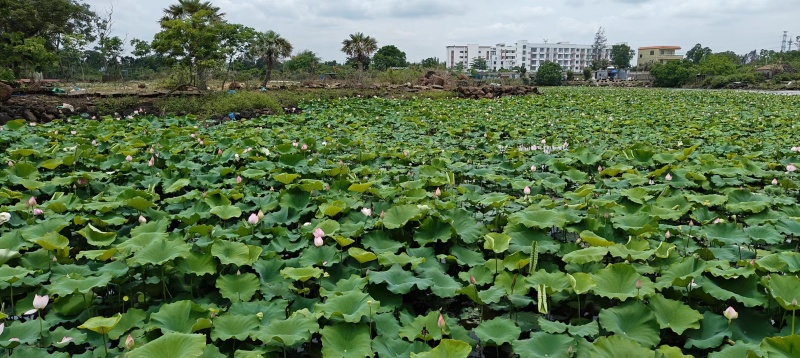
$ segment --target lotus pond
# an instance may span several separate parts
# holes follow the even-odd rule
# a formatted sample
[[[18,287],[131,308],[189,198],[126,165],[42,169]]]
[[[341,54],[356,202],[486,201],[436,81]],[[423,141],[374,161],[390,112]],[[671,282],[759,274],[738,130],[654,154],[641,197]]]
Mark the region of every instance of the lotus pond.
[[[545,95],[494,100],[346,99],[305,103],[304,114],[211,124],[190,117],[159,118],[143,114],[127,119],[73,120],[36,125],[12,120],[0,132],[0,213],[0,251],[0,346],[4,355],[24,357],[365,357],[506,357],[793,357],[800,351],[794,319],[800,297],[800,191],[800,147],[800,97],[731,92],[583,89],[548,89]]]

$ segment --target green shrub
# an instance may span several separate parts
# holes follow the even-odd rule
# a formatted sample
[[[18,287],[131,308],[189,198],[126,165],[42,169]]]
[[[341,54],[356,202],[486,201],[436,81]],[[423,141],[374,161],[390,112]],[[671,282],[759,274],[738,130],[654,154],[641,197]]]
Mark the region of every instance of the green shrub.
[[[552,62],[548,61],[541,65],[536,74],[535,82],[537,85],[556,86],[560,85],[562,80],[562,68],[559,64]]]
[[[691,63],[683,61],[670,61],[665,64],[654,64],[651,70],[651,74],[654,78],[654,85],[657,87],[680,87],[689,83],[694,78],[694,72]]]

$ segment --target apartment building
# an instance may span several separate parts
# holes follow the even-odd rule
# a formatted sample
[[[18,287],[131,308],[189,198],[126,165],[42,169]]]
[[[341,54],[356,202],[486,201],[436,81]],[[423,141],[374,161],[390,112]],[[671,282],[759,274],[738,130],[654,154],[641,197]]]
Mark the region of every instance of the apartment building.
[[[647,46],[638,48],[638,65],[642,65],[650,63],[659,63],[663,64],[669,61],[678,61],[683,59],[683,55],[675,54],[676,50],[680,50],[681,46]]]
[[[591,45],[573,44],[567,42],[545,43],[532,43],[524,40],[520,40],[513,44],[500,43],[493,46],[480,46],[476,45],[459,46],[448,46],[447,64],[448,68],[456,66],[460,62],[464,64],[465,68],[469,69],[474,57],[482,57],[486,59],[489,69],[493,71],[508,69],[519,66],[524,66],[528,71],[536,72],[541,65],[548,61],[557,63],[567,70],[578,72],[591,65],[592,60]],[[606,47],[602,53],[602,57],[610,60],[611,47]],[[475,50],[469,51],[470,46]]]

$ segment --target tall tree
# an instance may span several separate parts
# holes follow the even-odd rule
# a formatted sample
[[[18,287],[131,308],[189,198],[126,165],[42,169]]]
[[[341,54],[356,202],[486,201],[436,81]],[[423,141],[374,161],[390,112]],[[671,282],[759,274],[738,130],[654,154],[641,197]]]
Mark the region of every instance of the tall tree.
[[[357,62],[360,71],[364,71],[364,65],[369,63],[371,54],[377,50],[377,40],[360,32],[352,34],[342,42],[343,48],[340,50],[345,53],[353,60]]]
[[[444,63],[443,63],[436,57],[431,57],[429,58],[423,59],[420,63],[420,65],[424,68],[439,68],[443,69],[444,67]]]
[[[553,86],[560,85],[563,77],[562,73],[563,69],[560,65],[554,62],[548,61],[541,65],[536,73],[535,78],[535,83],[538,85],[542,85]]]
[[[707,47],[703,47],[699,42],[691,49],[686,53],[686,59],[690,60],[693,64],[699,64],[701,60],[712,53],[711,49]]]
[[[264,79],[260,85],[264,88],[271,79],[271,73],[280,60],[291,55],[293,48],[292,44],[287,40],[274,31],[270,30],[266,32],[258,34],[256,40],[256,50],[259,58],[260,58],[264,61],[266,73]]]
[[[405,67],[409,65],[406,59],[406,54],[393,45],[388,45],[380,48],[373,57],[372,62],[373,66],[378,70],[382,71],[392,67]]]
[[[291,58],[284,63],[284,68],[289,71],[296,72],[313,73],[317,71],[320,66],[321,60],[315,53],[309,50],[304,50],[291,57]]]
[[[595,35],[593,44],[591,48],[592,64],[591,63],[592,68],[596,70],[601,68],[603,63],[604,58],[604,54],[607,44],[607,37],[606,39],[604,28],[601,26],[598,30]]]
[[[633,50],[626,44],[617,44],[612,46],[611,51],[611,60],[614,65],[618,68],[625,69],[630,67],[630,63],[633,56]]]
[[[209,2],[202,2],[198,0],[179,0],[178,4],[172,5],[164,10],[164,16],[160,21],[161,31],[155,35],[152,44],[154,50],[170,59],[188,67],[198,88],[206,90],[206,71],[225,58],[222,45],[227,25],[223,20],[224,14],[219,12],[219,8],[214,6]]]
[[[487,70],[488,68],[488,64],[486,59],[482,57],[475,57],[470,64],[470,68],[472,69],[479,70]]]

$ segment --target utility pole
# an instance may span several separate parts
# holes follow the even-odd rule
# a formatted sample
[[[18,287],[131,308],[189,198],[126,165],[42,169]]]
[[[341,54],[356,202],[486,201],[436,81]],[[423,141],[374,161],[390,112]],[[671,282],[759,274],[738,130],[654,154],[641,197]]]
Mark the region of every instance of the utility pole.
[[[781,48],[781,52],[785,52],[787,43],[787,38],[788,36],[787,32],[789,31],[784,31],[783,34],[783,36]]]

